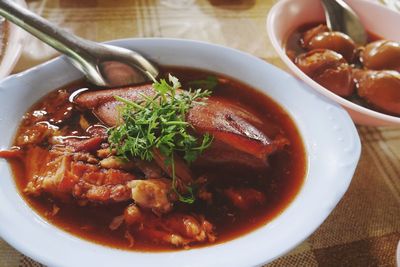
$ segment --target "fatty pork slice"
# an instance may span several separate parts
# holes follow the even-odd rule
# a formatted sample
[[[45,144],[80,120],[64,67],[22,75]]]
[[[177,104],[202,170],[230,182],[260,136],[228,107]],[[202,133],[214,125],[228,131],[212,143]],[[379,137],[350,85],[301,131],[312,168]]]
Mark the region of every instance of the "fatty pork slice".
[[[282,148],[289,143],[287,139],[283,137],[278,137],[273,140],[266,136],[261,129],[262,127],[262,121],[259,116],[245,109],[238,104],[218,97],[210,96],[206,102],[206,105],[197,105],[188,112],[186,119],[194,128],[197,134],[211,133],[215,138],[210,148],[200,157],[196,163],[200,165],[207,164],[228,164],[244,166],[255,168],[263,168],[267,167],[267,159],[269,155]],[[141,95],[151,96],[156,94],[151,84],[147,84],[139,86],[105,90],[84,92],[73,100],[79,107],[93,110],[93,113],[104,123],[109,126],[114,126],[118,124],[118,111],[116,107],[122,103],[114,99],[116,95],[137,102],[143,100]]]
[[[92,203],[103,204],[120,202],[132,200],[139,206],[144,209],[152,210],[156,214],[168,213],[173,209],[173,204],[176,200],[175,194],[171,192],[172,187],[170,180],[163,178],[153,178],[145,180],[137,180],[133,174],[119,169],[112,169],[102,168],[101,165],[89,163],[78,159],[83,159],[86,154],[78,152],[71,153],[52,150],[49,151],[39,147],[31,147],[24,155],[26,163],[26,175],[28,182],[24,191],[30,195],[39,196],[45,193],[52,195],[64,202],[77,201],[81,204]]]
[[[215,137],[211,147],[204,152],[199,158],[196,163],[198,165],[225,164],[245,166],[257,169],[267,167],[267,160],[269,155],[283,148],[289,141],[285,138],[279,136],[272,140],[261,130],[263,123],[261,119],[255,114],[245,109],[236,103],[217,97],[212,97],[208,100],[206,105],[198,105],[191,109],[187,116],[187,120],[195,128],[196,132],[201,134],[210,133]]]
[[[47,193],[52,195],[63,201],[77,200],[81,203],[91,202],[100,203],[111,203],[125,201],[131,199],[131,188],[126,184],[137,177],[129,173],[115,169],[103,169],[96,165],[74,160],[76,154],[66,153],[61,153],[58,151],[49,151],[36,146],[28,150],[25,155],[26,165],[26,176],[29,181],[24,191],[31,195],[38,196],[43,193]]]

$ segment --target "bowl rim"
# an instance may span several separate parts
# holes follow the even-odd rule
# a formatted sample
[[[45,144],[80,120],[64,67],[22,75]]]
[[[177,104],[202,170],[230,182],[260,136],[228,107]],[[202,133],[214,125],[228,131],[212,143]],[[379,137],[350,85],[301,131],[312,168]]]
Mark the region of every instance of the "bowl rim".
[[[311,87],[320,93],[345,107],[368,116],[369,117],[373,117],[382,121],[389,125],[400,125],[400,117],[390,115],[364,107],[342,97],[337,95],[326,88],[320,85],[301,71],[289,58],[286,54],[283,45],[277,40],[277,36],[275,30],[275,26],[278,11],[283,10],[283,6],[284,6],[291,2],[297,1],[299,0],[281,0],[272,7],[267,17],[266,25],[268,36],[275,50],[281,59],[289,68],[293,73],[312,86]],[[375,8],[380,8],[385,10],[385,12],[393,13],[400,17],[400,13],[393,10],[377,2],[371,1],[351,0],[357,2],[361,2],[366,5],[371,5]],[[282,39],[287,39],[290,32],[294,30],[292,26],[285,34]]]
[[[264,255],[257,254],[258,257],[252,260],[250,264],[257,265],[266,263],[271,261],[286,253],[302,242],[318,228],[328,216],[340,200],[346,191],[350,183],[359,159],[361,151],[361,147],[360,140],[355,127],[348,114],[338,105],[330,100],[323,97],[312,92],[307,85],[299,81],[292,76],[279,69],[252,55],[232,48],[198,41],[167,38],[136,38],[134,39],[126,39],[116,40],[108,43],[116,45],[126,46],[131,43],[159,42],[165,44],[174,44],[188,46],[198,46],[203,49],[208,48],[222,52],[225,50],[238,56],[247,58],[255,63],[260,64],[273,70],[286,79],[290,79],[304,89],[308,89],[308,93],[313,95],[313,99],[327,103],[330,108],[338,112],[339,117],[348,129],[347,129],[352,138],[353,143],[352,162],[347,166],[343,166],[345,174],[343,179],[338,184],[336,190],[324,204],[318,207],[319,215],[308,218],[308,222],[301,233],[297,233],[296,236],[291,236],[291,243],[283,248],[276,249],[280,252],[268,258]],[[26,255],[39,261],[44,264],[52,266],[62,266],[59,261],[54,261],[54,257],[45,253],[37,254],[34,249],[21,240],[16,238],[0,223],[0,235],[14,247],[21,251]],[[179,254],[183,256],[190,255],[190,251],[195,251],[207,252],[216,250],[231,244],[235,241],[256,233],[263,228],[276,226],[273,222],[284,215],[280,214],[265,225],[260,227],[245,235],[224,243],[188,251],[147,253],[154,255],[169,255],[174,258]],[[20,74],[11,76],[0,83],[0,88],[5,83],[11,83],[24,75],[36,75],[43,69],[49,69],[54,65],[67,64],[62,62],[66,59],[63,57],[59,57],[28,70]],[[68,233],[64,232],[57,227],[50,225],[49,227],[63,232],[70,239],[76,239],[89,250],[101,250],[116,254],[121,251],[100,245],[75,237]],[[298,198],[300,194],[303,194],[304,184],[296,196],[283,212],[284,213],[291,208]],[[142,253],[127,251],[122,252],[126,254],[118,254],[120,256],[127,254],[145,255],[146,253]],[[232,262],[233,266],[244,266],[243,262]],[[300,132],[304,143],[306,137]],[[296,118],[292,118],[297,127]],[[307,158],[309,156],[308,152],[306,147]],[[305,179],[310,175],[307,172]],[[308,164],[310,164],[310,159],[308,158]],[[197,266],[194,262],[192,266]]]

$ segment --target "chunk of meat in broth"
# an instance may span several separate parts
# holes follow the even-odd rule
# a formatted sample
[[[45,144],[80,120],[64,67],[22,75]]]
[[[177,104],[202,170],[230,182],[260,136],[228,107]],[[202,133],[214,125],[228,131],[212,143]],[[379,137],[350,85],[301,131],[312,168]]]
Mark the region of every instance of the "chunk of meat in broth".
[[[105,203],[125,201],[131,199],[131,190],[126,183],[137,178],[134,175],[120,170],[112,169],[109,170],[100,168],[96,165],[80,161],[74,161],[74,156],[76,159],[76,154],[67,153],[63,153],[53,150],[49,151],[38,147],[33,147],[27,151],[25,155],[26,169],[26,174],[29,180],[25,190],[26,193],[37,196],[44,192],[48,193],[64,201],[78,200],[82,203],[88,202]]]
[[[194,177],[192,172],[188,166],[183,160],[182,158],[177,155],[174,155],[174,162],[175,174],[177,178],[177,186],[181,192],[185,192],[186,194],[187,188],[186,190],[187,186],[191,186],[192,185],[194,181]],[[169,175],[169,177],[172,177],[172,167],[171,165],[167,165],[165,164],[166,158],[158,149],[154,149],[153,152],[154,160],[163,170],[163,171]]]
[[[177,196],[173,193],[171,180],[162,178],[157,179],[141,180],[136,180],[129,182],[128,186],[132,189],[131,193],[132,197],[136,204],[143,208],[151,209],[154,213],[159,214],[167,213],[171,211],[173,207],[172,203],[177,200]]]
[[[214,138],[214,142],[199,158],[195,165],[227,164],[232,166],[237,165],[248,167],[252,169],[262,169],[268,167],[268,156],[287,145],[290,142],[285,138],[281,136],[276,136],[273,140],[261,131],[262,120],[256,115],[246,110],[237,104],[217,97],[210,97],[206,105],[198,105],[191,109],[187,116],[187,121],[192,124],[196,132],[201,134],[208,133],[212,134]]]
[[[136,204],[130,204],[125,210],[124,215],[115,217],[110,226],[112,230],[119,228],[124,222],[132,234],[130,234],[129,238],[138,237],[157,243],[162,243],[175,246],[188,248],[191,243],[215,242],[216,238],[213,225],[209,222],[201,215],[194,215],[178,213],[172,213],[160,217],[146,211],[142,211]]]
[[[163,217],[157,217],[152,214],[146,214],[144,219],[142,216],[142,223],[139,227],[136,223],[131,228],[138,237],[157,243],[161,243],[171,245],[177,247],[189,248],[189,245],[193,243],[200,243],[207,242],[211,243],[215,242],[216,238],[213,225],[209,222],[201,215],[192,215],[177,213],[173,213]],[[125,221],[129,220],[125,214]]]
[[[260,129],[261,121],[257,115],[245,110],[237,104],[211,96],[207,101],[207,105],[200,105],[196,106],[189,111],[187,115],[187,121],[191,123],[197,133],[201,134],[208,132],[214,135],[214,142],[206,151],[207,151],[201,158],[200,162],[206,162],[238,164],[255,168],[266,168],[268,156],[288,144],[288,140],[284,137],[273,140],[265,135]],[[109,126],[113,126],[118,124],[118,112],[117,108],[120,104],[113,96],[119,96],[134,101],[142,101],[143,95],[150,96],[156,94],[151,84],[139,86],[98,91],[84,92],[73,100],[81,108],[92,109],[95,115],[102,121]],[[224,155],[224,157],[219,157],[216,155]]]
[[[78,200],[82,203],[85,201],[97,203],[112,203],[133,200],[137,205],[150,210],[157,214],[167,213],[171,211],[176,197],[172,191],[171,180],[163,178],[144,180],[139,180],[131,172],[127,172],[120,169],[108,168],[103,168],[98,164],[91,164],[80,160],[92,161],[90,154],[76,153],[70,153],[63,151],[52,150],[50,151],[37,147],[28,150],[25,156],[27,169],[27,175],[29,182],[25,190],[29,194],[37,196],[44,192],[49,193],[64,201],[69,201],[73,199]],[[43,164],[37,164],[37,162],[43,162]]]
[[[101,149],[101,145],[107,141],[107,130],[104,126],[98,125],[94,125],[85,129],[85,135],[75,136],[64,136],[60,135],[52,137],[51,143],[54,145],[64,145],[72,151],[77,152],[88,152],[92,153],[97,151],[97,150]]]

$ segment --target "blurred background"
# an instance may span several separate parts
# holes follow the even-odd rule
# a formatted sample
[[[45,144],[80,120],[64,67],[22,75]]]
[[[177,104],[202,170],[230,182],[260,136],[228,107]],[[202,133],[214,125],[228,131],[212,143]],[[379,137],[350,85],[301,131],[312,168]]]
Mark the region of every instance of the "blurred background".
[[[94,41],[105,41],[115,39],[135,37],[166,37],[191,39],[205,41],[225,45],[242,50],[282,66],[276,58],[276,54],[268,40],[265,28],[265,19],[268,11],[277,0],[118,0],[114,1],[104,0],[28,0],[27,4],[30,9],[54,23],[78,35]],[[13,72],[18,72],[54,57],[58,52],[31,36],[27,36],[22,56]]]

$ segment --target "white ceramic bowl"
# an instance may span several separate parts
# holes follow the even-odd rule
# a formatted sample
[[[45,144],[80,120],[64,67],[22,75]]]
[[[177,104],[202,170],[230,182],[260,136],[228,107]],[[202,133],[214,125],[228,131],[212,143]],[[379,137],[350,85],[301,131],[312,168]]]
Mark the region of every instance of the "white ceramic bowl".
[[[268,262],[290,250],[310,235],[325,219],[333,209],[348,188],[360,155],[360,141],[353,123],[345,110],[335,103],[317,93],[299,80],[253,56],[230,48],[200,42],[169,39],[134,39],[111,42],[113,44],[137,50],[155,62],[163,64],[193,67],[212,71],[233,77],[267,94],[287,110],[300,130],[307,152],[308,169],[306,179],[300,191],[288,208],[270,222],[252,232],[232,241],[207,247],[173,252],[149,253],[125,251],[94,244],[71,235],[46,222],[29,207],[18,193],[8,165],[5,160],[0,160],[0,235],[15,248],[44,264],[52,266],[164,266],[254,266]],[[9,78],[0,83],[0,131],[2,135],[0,147],[7,147],[11,144],[20,119],[30,105],[49,92],[81,77],[80,73],[64,60],[59,58]]]
[[[26,34],[22,29],[11,23],[7,21],[9,28],[9,30],[6,42],[5,47],[4,53],[0,62],[0,80],[10,74],[18,60],[20,56],[22,51],[23,41]],[[26,2],[22,0],[13,0],[18,4],[26,8]]]
[[[284,49],[284,44],[290,33],[302,25],[314,22],[324,21],[325,17],[320,0],[281,0],[274,5],[267,18],[267,29],[269,37],[276,51],[284,62],[294,74],[303,80],[318,92],[342,105],[350,114],[350,115],[357,124],[373,126],[395,125],[400,126],[400,117],[391,116],[363,107],[345,99],[331,92],[314,81],[302,72],[287,56]],[[344,0],[359,16],[363,24],[367,30],[380,36],[386,39],[400,41],[400,36],[397,25],[400,25],[400,13],[394,11],[376,2],[363,0]]]

